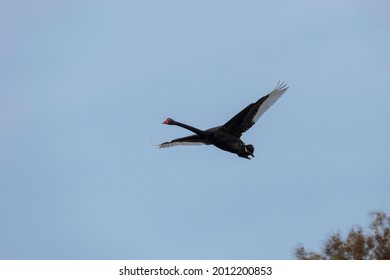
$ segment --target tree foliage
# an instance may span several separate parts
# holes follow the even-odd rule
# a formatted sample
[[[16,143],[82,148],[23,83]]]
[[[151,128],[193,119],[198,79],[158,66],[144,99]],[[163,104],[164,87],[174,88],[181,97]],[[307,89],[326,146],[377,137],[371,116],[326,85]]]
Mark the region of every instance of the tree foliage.
[[[297,246],[294,250],[294,254],[297,259],[304,260],[390,260],[390,217],[383,212],[372,212],[372,219],[368,233],[365,233],[361,226],[356,226],[351,229],[344,239],[339,233],[331,234],[325,242],[320,253],[307,251],[303,246]]]

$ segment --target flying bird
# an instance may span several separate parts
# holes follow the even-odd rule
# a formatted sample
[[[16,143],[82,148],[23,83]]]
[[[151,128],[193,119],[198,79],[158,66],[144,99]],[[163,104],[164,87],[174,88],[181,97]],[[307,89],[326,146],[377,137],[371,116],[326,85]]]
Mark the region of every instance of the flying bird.
[[[246,145],[241,139],[242,134],[252,127],[259,118],[286,92],[288,88],[287,84],[279,82],[275,88],[275,89],[255,102],[250,104],[223,125],[215,127],[205,130],[201,130],[183,123],[178,122],[168,117],[162,124],[175,125],[191,131],[195,134],[159,144],[159,148],[163,148],[172,147],[178,145],[213,145],[223,150],[236,154],[240,157],[250,159],[250,156],[254,157],[254,146],[250,144]]]

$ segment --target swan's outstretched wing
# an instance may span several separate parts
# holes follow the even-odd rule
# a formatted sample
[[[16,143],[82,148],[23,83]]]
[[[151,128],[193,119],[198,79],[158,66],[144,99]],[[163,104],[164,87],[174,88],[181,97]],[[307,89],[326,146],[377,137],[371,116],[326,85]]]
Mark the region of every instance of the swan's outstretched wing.
[[[226,131],[240,138],[243,133],[253,126],[255,123],[287,90],[288,88],[287,84],[279,82],[273,91],[261,98],[256,102],[249,105],[222,126]]]
[[[180,145],[200,145],[205,144],[207,145],[212,144],[205,139],[199,136],[194,134],[194,135],[189,136],[175,139],[171,141],[165,142],[159,145],[158,144],[159,148],[166,148],[175,146]]]

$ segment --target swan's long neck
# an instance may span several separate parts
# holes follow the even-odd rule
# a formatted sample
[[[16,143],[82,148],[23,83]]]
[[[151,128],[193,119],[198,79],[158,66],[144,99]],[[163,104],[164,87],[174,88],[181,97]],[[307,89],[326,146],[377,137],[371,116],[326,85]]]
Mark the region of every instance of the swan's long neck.
[[[204,135],[204,131],[198,129],[188,125],[175,121],[174,121],[173,125],[176,125],[191,131],[200,136],[203,136]]]

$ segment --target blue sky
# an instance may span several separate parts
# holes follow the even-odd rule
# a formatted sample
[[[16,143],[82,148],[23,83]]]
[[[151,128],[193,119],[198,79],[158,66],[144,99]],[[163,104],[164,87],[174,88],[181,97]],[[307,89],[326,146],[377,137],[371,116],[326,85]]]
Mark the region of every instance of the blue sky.
[[[390,35],[389,2],[383,1],[176,1],[3,1],[0,5],[0,189],[0,259],[292,259],[292,248],[301,242],[309,249],[318,249],[328,234],[338,230],[343,234],[353,225],[369,223],[369,212],[375,210],[390,211],[390,109]],[[160,149],[150,145],[190,134],[183,129],[160,124],[167,116],[202,129],[222,124],[247,105],[271,91],[279,80],[284,80],[291,88],[241,139],[255,146],[255,158],[250,161],[209,146],[183,147]]]

